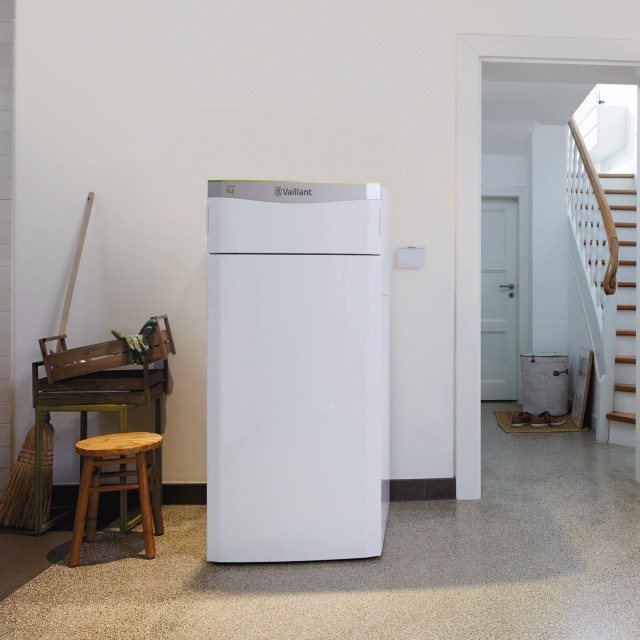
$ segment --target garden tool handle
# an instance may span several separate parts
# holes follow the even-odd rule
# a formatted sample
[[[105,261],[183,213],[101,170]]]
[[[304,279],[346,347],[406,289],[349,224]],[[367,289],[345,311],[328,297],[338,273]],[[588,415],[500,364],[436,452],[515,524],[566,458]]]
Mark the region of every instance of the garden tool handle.
[[[82,221],[73,262],[66,293],[58,335],[65,335],[73,293],[77,277],[80,260],[82,253],[94,198],[94,192],[89,192],[86,202]],[[61,352],[62,346],[59,341],[56,348],[56,352]]]

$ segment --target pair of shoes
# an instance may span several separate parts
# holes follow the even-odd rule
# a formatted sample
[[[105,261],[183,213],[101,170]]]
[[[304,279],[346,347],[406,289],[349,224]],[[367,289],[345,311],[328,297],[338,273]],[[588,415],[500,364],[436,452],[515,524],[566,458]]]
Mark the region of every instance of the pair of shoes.
[[[531,414],[527,412],[520,412],[520,413],[511,417],[511,427],[516,427],[529,426],[531,422],[532,418]]]
[[[565,423],[565,418],[562,416],[553,416],[547,411],[546,411],[536,416],[533,416],[531,422],[531,427],[560,426]]]

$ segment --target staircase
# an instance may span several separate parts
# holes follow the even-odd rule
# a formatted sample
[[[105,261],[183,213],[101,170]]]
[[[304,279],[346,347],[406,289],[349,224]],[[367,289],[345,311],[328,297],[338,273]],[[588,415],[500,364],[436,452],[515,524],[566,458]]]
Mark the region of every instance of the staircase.
[[[618,273],[618,287],[616,297],[616,330],[613,410],[606,414],[610,427],[609,442],[631,446],[635,446],[635,434],[636,412],[635,405],[636,383],[635,375],[636,359],[636,273],[637,257],[636,234],[636,191],[635,176],[631,174],[599,174],[609,204],[620,243],[620,259]]]

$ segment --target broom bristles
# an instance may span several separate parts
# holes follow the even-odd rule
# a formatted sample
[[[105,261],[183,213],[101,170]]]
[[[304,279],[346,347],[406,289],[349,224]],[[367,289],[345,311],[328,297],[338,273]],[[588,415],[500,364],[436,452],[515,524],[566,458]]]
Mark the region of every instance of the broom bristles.
[[[29,431],[26,437],[16,463],[11,472],[8,484],[0,499],[0,525],[22,528],[35,528],[35,437],[36,429],[34,424]],[[52,480],[53,476],[53,450],[54,430],[50,422],[43,422],[42,488],[42,522],[48,521],[51,508]]]

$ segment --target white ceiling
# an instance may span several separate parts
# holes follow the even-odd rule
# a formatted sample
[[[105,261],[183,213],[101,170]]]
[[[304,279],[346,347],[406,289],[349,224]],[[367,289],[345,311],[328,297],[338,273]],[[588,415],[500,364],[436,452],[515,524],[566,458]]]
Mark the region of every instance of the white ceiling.
[[[629,66],[590,65],[486,62],[483,66],[482,99],[482,150],[484,154],[503,155],[524,155],[528,152],[531,132],[536,124],[565,124],[596,83],[618,84],[636,84],[638,80],[638,68]]]
[[[557,64],[526,62],[484,62],[482,69],[482,79],[489,81],[536,82],[559,83],[604,84],[637,84],[640,77],[638,68],[634,66],[593,65],[577,64]]]
[[[500,120],[510,121],[515,120],[534,121],[544,124],[562,124],[566,123],[594,86],[593,84],[572,84],[529,82],[514,82],[484,81],[482,100],[483,119],[495,121]]]

